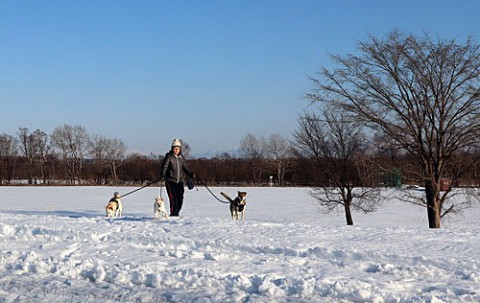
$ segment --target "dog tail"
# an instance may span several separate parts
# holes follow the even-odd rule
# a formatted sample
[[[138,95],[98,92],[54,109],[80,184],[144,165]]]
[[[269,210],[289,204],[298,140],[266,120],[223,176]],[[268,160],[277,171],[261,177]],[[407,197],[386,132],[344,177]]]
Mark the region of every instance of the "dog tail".
[[[233,202],[233,201],[230,196],[229,197],[226,193],[222,192],[221,191],[221,195],[225,197],[229,202]]]

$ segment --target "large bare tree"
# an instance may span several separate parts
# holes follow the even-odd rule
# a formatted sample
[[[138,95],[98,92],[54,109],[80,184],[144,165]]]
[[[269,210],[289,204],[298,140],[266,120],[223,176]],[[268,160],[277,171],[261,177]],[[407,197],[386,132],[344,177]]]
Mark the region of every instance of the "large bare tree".
[[[320,170],[323,179],[328,181],[313,189],[311,193],[314,198],[318,200],[321,207],[327,212],[337,210],[340,206],[344,209],[347,225],[353,225],[352,209],[367,213],[375,210],[375,206],[380,200],[379,190],[376,185],[377,175],[374,167],[366,156],[365,152],[367,144],[366,137],[357,123],[345,123],[343,117],[330,113],[325,113],[323,118],[313,113],[305,113],[299,119],[299,127],[294,134],[298,155],[315,159],[316,169]]]
[[[389,137],[398,147],[408,152],[417,163],[425,188],[425,203],[429,227],[438,229],[441,225],[441,217],[451,208],[446,201],[451,188],[441,192],[441,178],[447,177],[445,169],[458,153],[468,151],[477,141],[480,134],[480,46],[473,40],[468,38],[463,42],[452,40],[433,39],[427,35],[417,36],[393,30],[385,39],[370,37],[363,42],[359,42],[357,53],[344,56],[332,56],[334,67],[321,69],[316,77],[311,77],[315,88],[306,96],[313,102],[325,102],[349,113],[352,119],[365,122],[376,131]]]

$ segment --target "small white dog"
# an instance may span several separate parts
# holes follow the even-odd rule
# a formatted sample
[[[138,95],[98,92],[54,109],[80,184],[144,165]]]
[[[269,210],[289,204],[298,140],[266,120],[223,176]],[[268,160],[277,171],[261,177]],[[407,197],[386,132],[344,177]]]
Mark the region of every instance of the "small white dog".
[[[106,217],[111,217],[109,218],[117,217],[121,217],[123,208],[122,203],[120,199],[121,195],[117,192],[115,192],[113,197],[110,200],[105,208],[106,212]]]
[[[155,218],[159,218],[161,216],[168,220],[170,220],[169,219],[165,206],[163,199],[160,196],[155,198],[154,207],[154,216]]]

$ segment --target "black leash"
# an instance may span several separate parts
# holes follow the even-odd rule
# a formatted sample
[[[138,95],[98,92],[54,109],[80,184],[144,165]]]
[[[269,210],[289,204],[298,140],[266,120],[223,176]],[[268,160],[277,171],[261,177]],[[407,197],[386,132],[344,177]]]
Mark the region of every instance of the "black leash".
[[[154,181],[148,183],[143,186],[132,191],[125,194],[121,195],[121,197],[124,197],[134,193],[144,188],[149,186],[162,180],[162,178],[161,178],[159,179],[158,179]]]
[[[204,181],[197,176],[196,178],[207,190],[216,200],[222,203],[229,204],[231,203],[228,201],[222,200],[217,197],[210,189]],[[120,196],[123,197],[124,197],[134,193],[144,188],[149,186],[162,180],[162,178],[153,181],[146,184],[141,187]],[[161,191],[160,194],[161,196]]]
[[[225,201],[218,198],[209,188],[204,181],[197,176],[196,175],[196,179],[202,183],[202,184],[213,197],[218,201],[222,203],[229,204],[231,203],[229,201]]]

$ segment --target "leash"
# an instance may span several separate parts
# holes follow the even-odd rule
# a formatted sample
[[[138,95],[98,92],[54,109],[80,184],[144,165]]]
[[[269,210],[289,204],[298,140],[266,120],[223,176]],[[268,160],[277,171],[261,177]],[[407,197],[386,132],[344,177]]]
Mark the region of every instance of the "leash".
[[[134,193],[144,188],[149,186],[162,180],[162,178],[161,178],[159,179],[158,179],[154,181],[148,183],[139,188],[136,189],[125,194],[121,195],[121,197],[124,197]]]
[[[164,199],[163,198],[162,195],[162,187],[163,189],[162,185],[162,181],[160,181],[159,190],[159,194],[160,198]]]
[[[231,203],[229,201],[225,201],[218,198],[209,188],[204,181],[197,176],[196,178],[207,190],[216,200],[222,203],[229,204]]]

